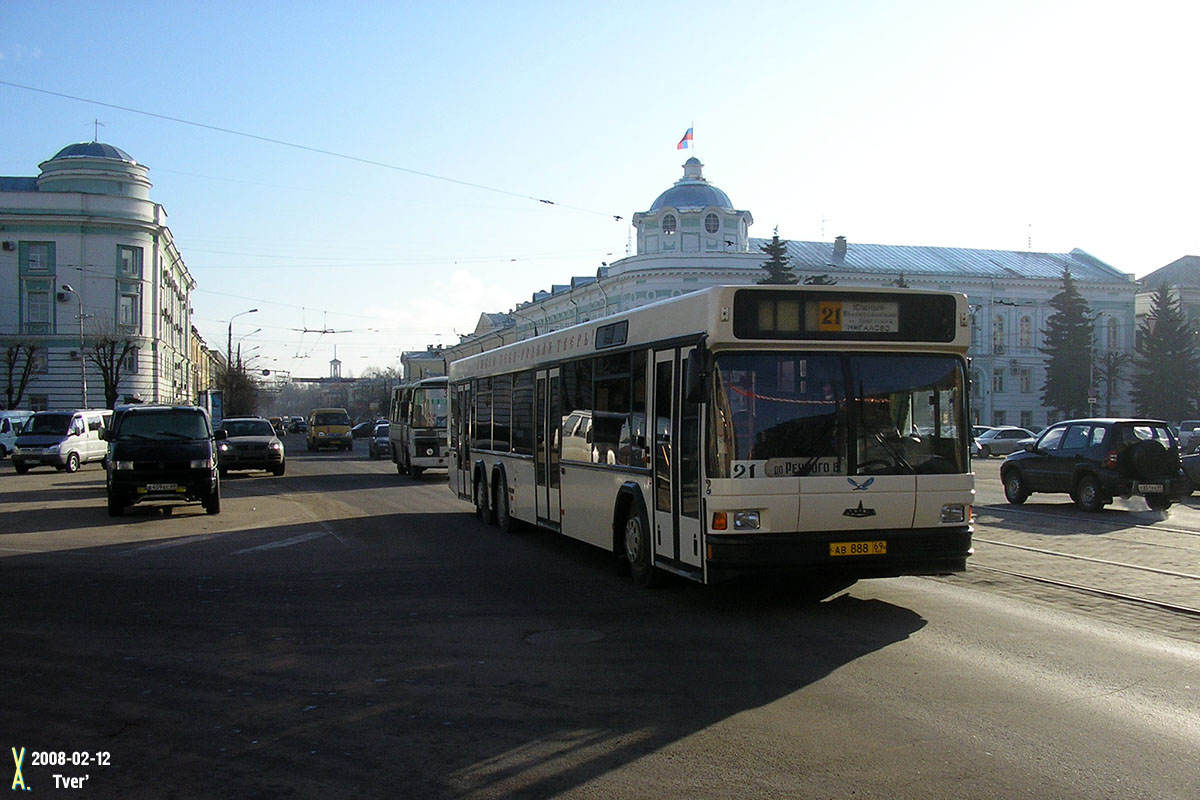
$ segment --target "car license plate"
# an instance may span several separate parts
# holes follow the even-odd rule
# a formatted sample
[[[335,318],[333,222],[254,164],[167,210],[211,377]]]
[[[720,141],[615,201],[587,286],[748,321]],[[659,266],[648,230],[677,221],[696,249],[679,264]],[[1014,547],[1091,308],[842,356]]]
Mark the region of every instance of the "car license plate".
[[[1164,492],[1164,484],[1135,484],[1135,491],[1143,494],[1160,493]]]
[[[155,483],[151,484],[146,484],[146,492],[159,492],[176,491],[178,487],[176,483]]]
[[[887,540],[877,540],[875,541],[843,542],[829,543],[829,553],[831,557],[852,556],[886,555],[887,551]]]

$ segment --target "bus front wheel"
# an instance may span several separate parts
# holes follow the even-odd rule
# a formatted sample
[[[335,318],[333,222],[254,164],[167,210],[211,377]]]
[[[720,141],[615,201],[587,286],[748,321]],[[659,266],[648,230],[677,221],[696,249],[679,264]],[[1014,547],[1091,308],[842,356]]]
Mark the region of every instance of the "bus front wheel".
[[[644,512],[635,504],[630,507],[625,520],[623,541],[625,557],[629,565],[631,576],[635,585],[642,588],[653,588],[661,583],[662,575],[654,565],[651,551],[650,528]]]

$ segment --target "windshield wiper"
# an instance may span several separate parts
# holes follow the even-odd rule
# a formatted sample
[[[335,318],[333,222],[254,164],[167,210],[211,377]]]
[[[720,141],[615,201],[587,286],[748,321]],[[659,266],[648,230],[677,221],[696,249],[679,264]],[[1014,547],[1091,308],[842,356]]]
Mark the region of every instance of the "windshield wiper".
[[[889,453],[893,457],[897,464],[907,470],[911,473],[915,473],[915,469],[906,460],[898,449],[893,444],[889,443],[883,433],[877,429],[870,427],[871,432],[879,442]]]
[[[837,422],[837,415],[829,417],[822,425],[815,436],[812,437],[810,441],[819,446],[819,445],[831,428],[835,426]],[[810,457],[801,467],[799,471],[799,476],[805,476],[809,475],[820,459],[827,456],[821,453],[817,453]]]
[[[194,438],[192,435],[180,433],[173,431],[157,431],[155,436],[167,437],[190,440]]]

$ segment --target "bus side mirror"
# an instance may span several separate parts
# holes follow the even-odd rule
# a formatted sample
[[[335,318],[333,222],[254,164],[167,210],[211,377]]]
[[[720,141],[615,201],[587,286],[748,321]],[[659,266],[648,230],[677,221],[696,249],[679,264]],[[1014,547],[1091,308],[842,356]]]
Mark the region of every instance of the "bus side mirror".
[[[702,343],[692,350],[687,356],[685,372],[685,398],[689,403],[698,404],[704,401],[708,397],[707,385],[710,368],[710,353]]]

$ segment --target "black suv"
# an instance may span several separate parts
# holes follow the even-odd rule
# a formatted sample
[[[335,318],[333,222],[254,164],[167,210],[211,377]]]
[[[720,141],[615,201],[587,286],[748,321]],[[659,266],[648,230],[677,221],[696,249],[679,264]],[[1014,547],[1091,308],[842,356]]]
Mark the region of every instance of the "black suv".
[[[109,515],[121,516],[127,506],[146,501],[166,501],[177,500],[201,503],[208,514],[218,514],[220,510],[220,487],[214,441],[226,438],[225,431],[213,432],[207,412],[198,406],[130,406],[123,410],[111,429],[105,431],[104,438],[108,440],[107,499]]]
[[[1001,466],[1000,474],[1007,500],[1014,504],[1021,504],[1034,492],[1067,493],[1080,508],[1087,511],[1098,511],[1115,497],[1143,496],[1150,509],[1165,510],[1174,502],[1190,494],[1192,488],[1183,471],[1178,443],[1168,424],[1158,420],[1105,418],[1070,420],[1054,424],[1041,433],[1035,442],[1008,456]]]

